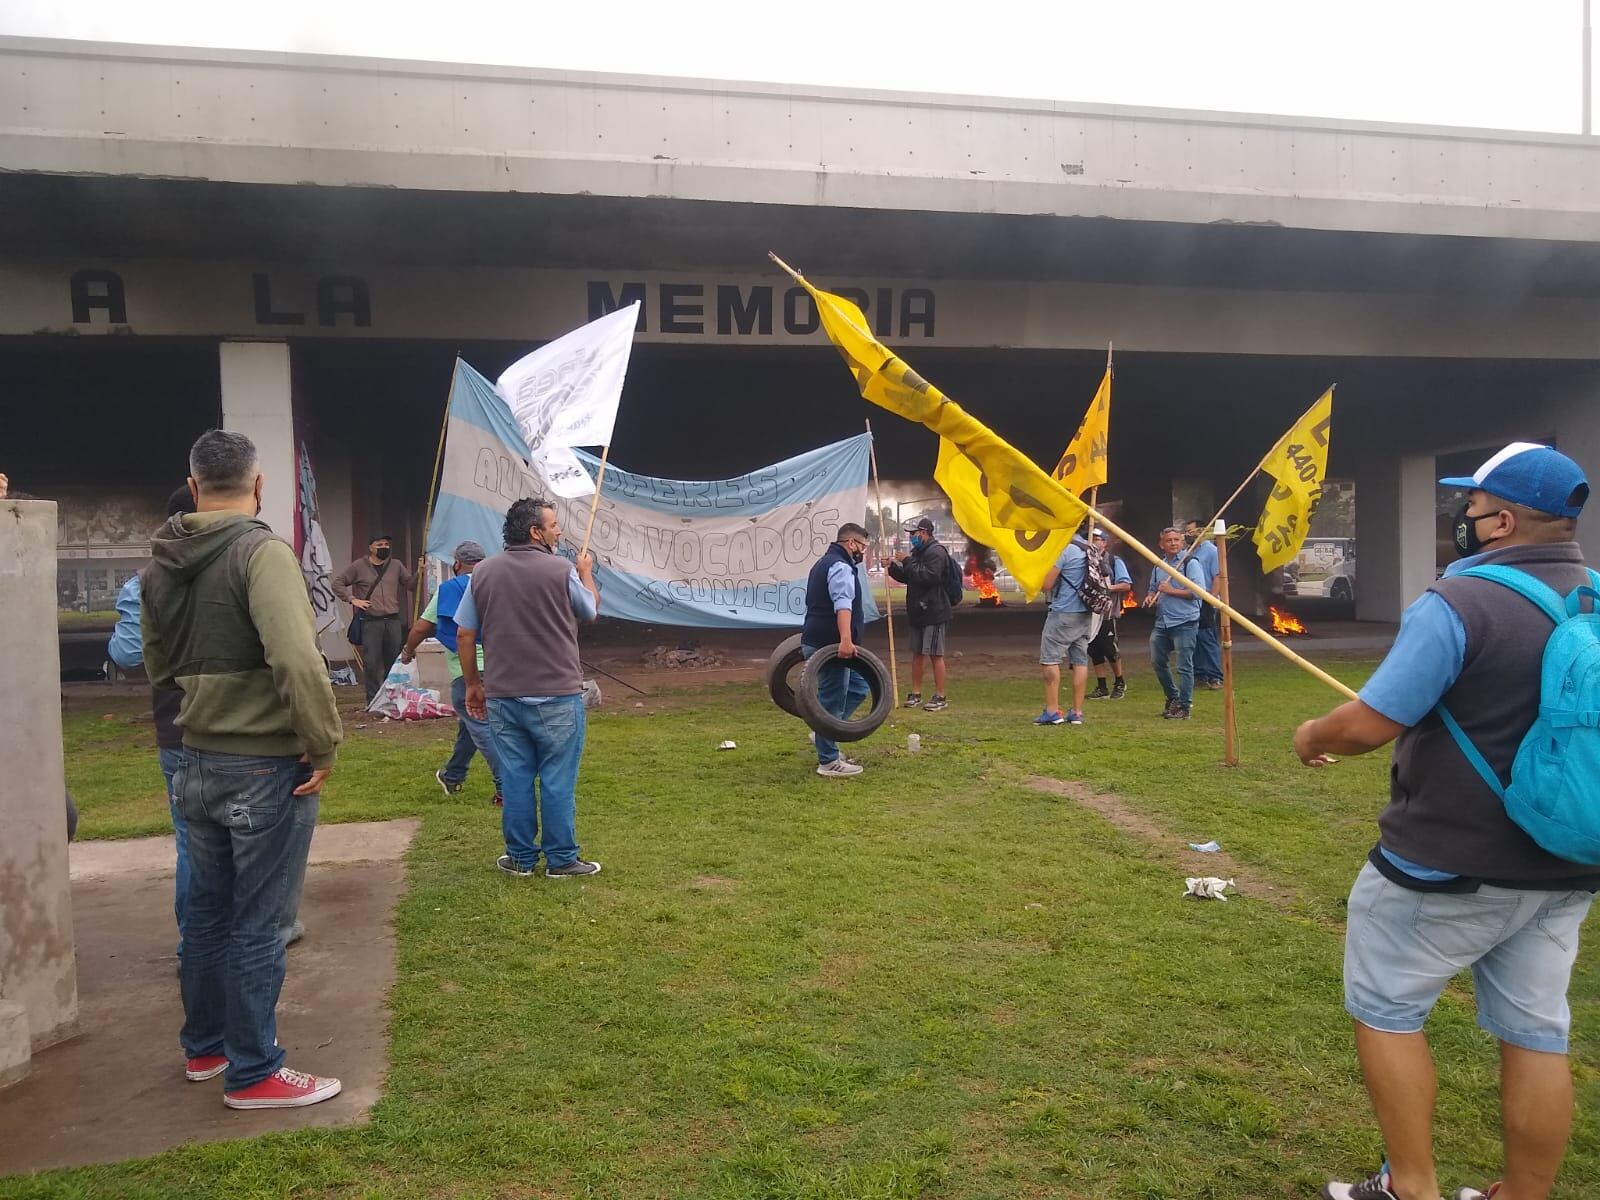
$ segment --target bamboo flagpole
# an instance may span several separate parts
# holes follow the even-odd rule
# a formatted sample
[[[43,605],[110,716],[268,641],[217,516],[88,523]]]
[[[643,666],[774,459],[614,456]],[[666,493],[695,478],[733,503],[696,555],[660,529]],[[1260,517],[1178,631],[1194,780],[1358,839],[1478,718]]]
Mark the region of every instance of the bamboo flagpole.
[[[1225,613],[1219,615],[1219,626],[1224,692],[1223,698],[1224,762],[1227,766],[1239,766],[1236,739],[1236,714],[1230,617]],[[1218,594],[1224,605],[1229,603],[1229,579],[1228,575],[1226,522],[1219,519],[1213,525],[1218,551]]]
[[[885,569],[885,614],[887,625],[889,648],[889,665],[893,698],[893,707],[900,707],[892,612],[892,597],[887,569]],[[868,438],[870,462],[877,500],[878,518],[880,529],[880,547],[887,544],[886,530],[883,516],[884,506],[875,453],[875,441],[868,418],[865,423]]]
[[[590,511],[579,553],[580,559],[587,550],[601,497],[603,481],[606,470],[609,452],[609,442],[603,448],[595,484],[595,488]]]
[[[1170,577],[1173,583],[1188,591],[1201,601],[1227,614],[1233,622],[1265,643],[1278,654],[1349,699],[1358,699],[1356,692],[1322,669],[1296,653],[1236,610],[1187,577],[1181,570],[1166,562],[1131,534],[1089,505],[1085,505],[1086,515],[1092,518],[1094,526],[1102,528],[1157,569]],[[787,273],[799,281],[803,277],[774,253],[769,252],[769,258]],[[1075,519],[1071,528],[1078,527]],[[873,462],[876,474],[874,453]]]
[[[1166,562],[1125,530],[1102,515],[1091,510],[1097,526],[1103,528],[1169,578],[1170,582],[1187,590],[1197,598],[1230,618],[1236,624],[1266,644],[1282,657],[1309,673],[1348,699],[1354,700],[1359,698],[1355,691],[1316,665],[1295,652],[1221,599],[1191,580],[1176,567]]]

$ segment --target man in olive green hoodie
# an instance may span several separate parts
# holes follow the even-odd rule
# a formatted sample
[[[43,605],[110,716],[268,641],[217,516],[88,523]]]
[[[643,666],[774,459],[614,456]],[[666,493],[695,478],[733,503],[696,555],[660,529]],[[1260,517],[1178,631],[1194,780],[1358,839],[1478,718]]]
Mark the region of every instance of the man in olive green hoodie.
[[[152,539],[153,563],[144,576],[141,622],[146,670],[154,687],[176,686],[184,693],[176,721],[184,740],[172,788],[189,826],[190,879],[182,967],[186,1077],[195,1082],[226,1072],[223,1103],[235,1109],[296,1107],[324,1101],[339,1092],[340,1082],[287,1069],[276,1038],[275,1013],[287,961],[279,933],[300,890],[322,787],[332,770],[342,728],[316,638],[305,582],[293,550],[258,519],[263,481],[253,443],[241,434],[213,429],[201,437],[191,450],[189,483],[198,511],[174,516]]]

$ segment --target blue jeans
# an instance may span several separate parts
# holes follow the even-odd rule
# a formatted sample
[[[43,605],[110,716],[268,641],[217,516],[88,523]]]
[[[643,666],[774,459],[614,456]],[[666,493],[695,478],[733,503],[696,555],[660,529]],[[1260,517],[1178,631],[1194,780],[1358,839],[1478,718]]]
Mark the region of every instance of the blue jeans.
[[[174,778],[182,758],[182,751],[178,749],[159,748],[158,753],[159,764],[166,786],[170,815],[175,835],[176,853],[176,869],[174,899],[174,915],[180,938],[177,950],[178,957],[182,959],[186,903],[189,882],[188,827],[174,789]]]
[[[1223,676],[1220,649],[1219,625],[1215,619],[1208,621],[1202,616],[1198,629],[1193,662],[1195,676],[1202,682],[1223,682]]]
[[[445,782],[461,785],[466,780],[471,759],[475,750],[481,752],[490,770],[497,795],[502,793],[501,764],[490,727],[486,721],[479,721],[468,714],[465,702],[466,685],[463,677],[457,677],[451,683],[451,702],[458,718],[458,730],[452,754],[440,773]]]
[[[824,710],[841,719],[849,717],[869,694],[866,678],[837,659],[822,670],[818,682],[818,697]],[[817,733],[815,743],[819,765],[825,765],[839,759],[840,751],[837,743]],[[809,659],[819,648],[802,646],[801,651],[804,658]]]
[[[533,869],[542,851],[548,868],[570,865],[578,856],[575,827],[575,790],[586,730],[586,717],[581,694],[546,698],[535,703],[501,698],[487,700],[487,715],[501,763],[503,789],[502,829],[508,855],[520,869]]]
[[[229,1061],[224,1090],[236,1092],[274,1074],[285,1055],[276,1044],[275,1010],[285,974],[286,952],[282,931],[293,919],[319,805],[318,796],[295,797],[290,793],[310,777],[311,767],[292,758],[243,756],[183,748],[173,785],[188,825],[189,885],[186,902],[182,988],[185,1020],[179,1040],[188,1056],[225,1055]]]
[[[1192,705],[1194,674],[1194,661],[1199,621],[1191,621],[1186,623],[1167,627],[1156,626],[1151,635],[1150,644],[1153,667],[1169,703],[1175,702],[1186,708]],[[1177,678],[1176,684],[1167,658],[1175,653],[1177,661]]]

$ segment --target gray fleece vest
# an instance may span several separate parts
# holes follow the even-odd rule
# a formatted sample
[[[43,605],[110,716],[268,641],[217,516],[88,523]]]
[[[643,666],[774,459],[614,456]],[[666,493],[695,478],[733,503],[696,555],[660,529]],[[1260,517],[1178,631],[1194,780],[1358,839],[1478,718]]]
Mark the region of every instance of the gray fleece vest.
[[[482,641],[493,649],[485,655],[484,685],[487,698],[572,695],[583,691],[576,622],[567,588],[572,565],[567,560],[540,547],[514,546],[479,563],[471,577],[470,590],[478,615]]]

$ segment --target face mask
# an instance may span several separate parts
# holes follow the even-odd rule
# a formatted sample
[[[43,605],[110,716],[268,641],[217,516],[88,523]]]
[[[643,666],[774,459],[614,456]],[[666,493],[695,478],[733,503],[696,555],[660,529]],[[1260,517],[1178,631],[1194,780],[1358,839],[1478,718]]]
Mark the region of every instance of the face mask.
[[[921,549],[925,543],[922,535],[913,535],[909,541],[913,549]]]
[[[1454,525],[1453,534],[1453,547],[1458,558],[1470,557],[1481,552],[1485,545],[1477,533],[1479,522],[1497,514],[1491,513],[1482,514],[1476,519],[1468,515],[1469,504],[1464,506]]]
[[[392,552],[390,548],[381,547],[374,550],[374,556],[381,561],[389,559]]]
[[[864,560],[864,551],[857,550],[850,552],[850,556],[853,562],[859,564]]]

